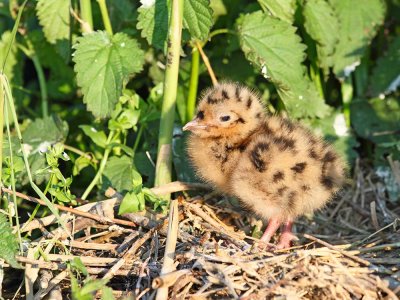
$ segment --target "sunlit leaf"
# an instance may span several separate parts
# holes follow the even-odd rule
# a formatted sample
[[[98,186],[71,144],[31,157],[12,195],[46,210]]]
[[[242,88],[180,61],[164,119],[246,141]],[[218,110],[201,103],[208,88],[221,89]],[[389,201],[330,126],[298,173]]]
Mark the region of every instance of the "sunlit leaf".
[[[184,13],[183,26],[188,29],[190,34],[193,39],[201,40],[205,40],[208,36],[211,27],[213,22],[212,15],[212,11],[210,7],[210,0],[184,0]]]
[[[18,263],[15,258],[18,252],[18,244],[16,236],[12,233],[12,229],[6,217],[3,213],[0,213],[0,258],[4,259],[8,263],[14,268],[22,268]]]
[[[258,1],[260,5],[263,9],[264,11],[269,13],[273,16],[289,23],[293,22],[296,5],[296,1],[294,0],[258,0]]]
[[[87,105],[88,110],[92,112],[97,117],[105,117],[109,116],[122,93],[122,89],[125,81],[141,70],[144,62],[144,53],[135,40],[122,33],[118,33],[111,37],[107,32],[99,31],[78,38],[78,43],[74,46],[75,50],[74,56],[75,68],[78,85],[82,87],[82,91],[84,95],[84,101]]]
[[[296,28],[292,26],[288,23],[272,17],[260,11],[243,16],[243,21],[239,29],[241,46],[248,60],[249,60],[258,67],[261,73],[275,84],[279,94],[291,116],[295,118],[304,117],[324,117],[328,112],[328,107],[320,97],[317,92],[315,87],[306,74],[306,70],[302,63],[305,58],[305,45],[301,43],[301,39],[296,33]]]

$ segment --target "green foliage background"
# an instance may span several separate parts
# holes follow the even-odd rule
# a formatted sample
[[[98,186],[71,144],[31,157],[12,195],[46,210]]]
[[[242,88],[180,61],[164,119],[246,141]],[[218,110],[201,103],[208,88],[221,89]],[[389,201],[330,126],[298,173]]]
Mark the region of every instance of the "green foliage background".
[[[141,210],[146,203],[155,209],[165,209],[166,202],[154,196],[147,188],[153,185],[163,87],[168,27],[170,23],[171,0],[129,0],[107,1],[105,9],[98,5],[105,1],[51,0],[28,1],[19,24],[17,36],[12,43],[12,30],[21,2],[16,0],[2,0],[0,4],[0,67],[11,84],[24,141],[34,179],[48,197],[60,204],[77,205],[80,198],[101,199],[106,188],[111,186],[126,195],[120,213]],[[184,0],[183,33],[173,148],[174,178],[186,181],[195,180],[185,155],[182,125],[193,117],[194,96],[212,83],[202,60],[198,71],[195,66],[199,63],[198,46],[202,46],[219,81],[238,81],[258,90],[268,109],[274,113],[286,113],[291,117],[299,120],[334,143],[352,165],[357,158],[364,158],[391,182],[392,201],[398,201],[397,187],[386,159],[400,160],[400,106],[398,87],[400,83],[400,0],[283,0],[244,1],[240,0]],[[18,140],[12,131],[14,161],[10,163],[10,144],[6,135],[3,142],[2,185],[11,185],[11,170],[15,173],[18,190],[30,192]],[[19,208],[23,220],[34,207],[24,203]],[[41,217],[48,212],[41,208],[34,211]],[[9,198],[3,197],[2,208],[7,209]],[[93,14],[84,13],[88,6]]]

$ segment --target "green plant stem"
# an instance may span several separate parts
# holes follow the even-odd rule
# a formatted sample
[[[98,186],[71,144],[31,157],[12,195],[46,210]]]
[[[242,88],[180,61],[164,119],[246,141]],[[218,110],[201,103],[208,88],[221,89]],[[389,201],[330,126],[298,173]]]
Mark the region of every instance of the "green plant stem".
[[[186,118],[185,122],[191,120],[194,116],[197,94],[198,87],[199,69],[200,55],[198,50],[197,47],[193,47],[192,50],[191,74],[190,77],[189,88],[187,106],[187,111]]]
[[[41,95],[42,116],[47,118],[48,114],[48,95],[45,77],[42,66],[38,57],[34,52],[34,54],[30,56],[32,60],[36,71],[38,76],[39,83]]]
[[[344,80],[341,85],[342,98],[343,104],[343,111],[346,122],[347,127],[350,128],[351,124],[350,108],[350,104],[353,97],[353,89],[352,78],[353,77],[349,76],[344,79]]]
[[[135,141],[133,148],[133,151],[135,154],[138,147],[141,137],[145,128],[145,125],[141,125],[140,127],[137,135]]]
[[[77,154],[86,158],[96,164],[98,163],[97,159],[93,156],[78,149],[72,146],[65,144],[63,144],[65,150],[67,150]]]
[[[64,230],[68,231],[63,221],[60,217],[58,210],[53,204],[43,193],[40,189],[33,181],[33,180],[28,160],[28,156],[26,152],[26,148],[23,142],[21,131],[19,125],[15,107],[14,104],[11,90],[10,85],[6,77],[0,74],[0,79],[2,82],[5,92],[7,102],[11,110],[12,116],[14,120],[15,127],[20,144],[24,162],[29,181],[32,188],[37,194],[46,204]]]
[[[23,250],[22,241],[20,227],[18,209],[18,205],[16,196],[15,179],[13,155],[13,151],[12,147],[11,136],[10,123],[8,119],[9,115],[8,110],[8,105],[6,105],[5,108],[5,118],[7,130],[8,140],[10,155],[10,166],[11,174],[10,178],[11,180],[11,184],[13,192],[12,196],[14,205],[15,217],[15,222],[17,230],[17,234],[19,242],[21,253]]]
[[[157,186],[171,182],[172,162],[172,153],[171,148],[173,129],[175,114],[176,101],[179,67],[181,42],[183,11],[183,0],[172,0],[172,6],[171,21],[168,36],[167,61],[165,74],[163,102],[162,107],[160,125],[156,171],[155,180],[155,185]],[[169,195],[165,197],[169,200]]]
[[[82,200],[86,200],[86,199],[92,190],[99,181],[102,175],[108,159],[110,153],[112,149],[108,147],[108,146],[114,137],[115,131],[111,131],[108,136],[106,143],[106,146],[102,159],[101,159],[99,168],[95,176],[83,194],[81,198]]]
[[[316,88],[319,93],[321,98],[324,99],[324,91],[321,77],[320,72],[318,66],[314,63],[313,62],[310,69],[310,73],[312,81],[313,81]]]
[[[107,32],[111,35],[113,35],[113,32],[109,16],[107,7],[106,2],[105,0],[97,0],[98,3],[100,8],[103,22],[105,28]]]
[[[4,93],[3,84],[1,80],[0,83],[0,139],[1,143],[3,140],[3,136],[4,132],[3,133],[4,127],[4,104],[5,100]],[[3,148],[1,145],[0,150],[0,188],[3,187],[2,177],[2,173],[3,153]],[[1,202],[1,196],[0,198],[0,204]]]
[[[82,20],[87,24],[86,26],[82,26],[82,31],[86,33],[89,32],[93,31],[93,21],[92,12],[91,1],[89,0],[80,0],[80,4],[81,16]]]

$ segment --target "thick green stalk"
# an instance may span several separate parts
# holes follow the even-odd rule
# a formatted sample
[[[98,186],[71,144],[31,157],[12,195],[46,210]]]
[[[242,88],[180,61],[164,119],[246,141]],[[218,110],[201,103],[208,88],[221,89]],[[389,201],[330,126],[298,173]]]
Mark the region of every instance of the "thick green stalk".
[[[171,182],[172,156],[171,146],[174,122],[177,90],[180,55],[182,27],[183,11],[183,6],[184,0],[172,0],[172,6],[171,21],[168,36],[167,60],[164,83],[164,91],[161,115],[158,148],[158,152],[156,169],[155,184],[157,186]]]
[[[310,70],[310,72],[311,78],[314,84],[322,99],[325,99],[324,95],[324,91],[322,83],[322,80],[318,66],[317,67],[316,63],[312,63]]]
[[[91,1],[89,0],[80,0],[80,4],[81,16],[82,19],[86,24],[82,26],[82,31],[86,33],[89,32],[93,31],[93,21],[92,12]]]
[[[106,143],[106,148],[103,155],[99,168],[95,176],[92,181],[83,194],[81,198],[82,200],[86,200],[86,199],[92,190],[99,181],[102,175],[108,159],[109,155],[111,151],[111,148],[109,147],[108,146],[114,137],[115,132],[111,131],[108,136]]]
[[[191,120],[194,116],[197,94],[198,87],[199,67],[200,55],[198,50],[197,47],[193,47],[192,52],[191,73],[190,81],[189,85],[189,89],[187,105],[187,111],[186,118],[185,122]]]
[[[109,16],[105,0],[97,0],[98,3],[100,7],[103,23],[106,30],[110,35],[113,35],[113,32]]]
[[[33,52],[31,56],[36,72],[38,76],[39,83],[41,96],[42,116],[43,117],[47,117],[48,115],[48,95],[45,77],[43,69],[39,59],[37,55]]]
[[[353,97],[353,89],[352,78],[350,74],[349,76],[345,78],[341,85],[342,96],[343,106],[343,111],[345,118],[347,127],[350,128],[351,123],[350,114],[350,104]]]

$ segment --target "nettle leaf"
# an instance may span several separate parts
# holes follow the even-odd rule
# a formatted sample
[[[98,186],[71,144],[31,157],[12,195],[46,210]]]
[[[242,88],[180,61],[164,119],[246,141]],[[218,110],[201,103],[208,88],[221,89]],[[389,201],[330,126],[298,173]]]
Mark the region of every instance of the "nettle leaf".
[[[256,65],[264,76],[271,80],[275,85],[279,94],[291,116],[295,118],[306,117],[323,117],[328,113],[329,108],[320,97],[317,92],[315,87],[306,74],[306,70],[302,63],[305,58],[305,52],[306,46],[302,44],[299,36],[295,33],[296,28],[286,22],[270,16],[260,11],[254,13],[245,15],[242,23],[239,28],[240,42],[247,59]]]
[[[153,1],[147,1],[148,3],[142,5],[138,10],[138,18],[137,29],[141,31],[141,36],[146,39],[149,44],[158,49],[163,50],[167,39],[168,29],[169,12],[167,0],[155,0]]]
[[[86,136],[90,137],[91,140],[97,145],[103,148],[105,148],[107,144],[107,137],[104,131],[99,131],[95,128],[93,126],[87,125],[80,125],[79,127],[82,129]]]
[[[70,0],[38,0],[36,8],[39,20],[39,24],[43,26],[43,30],[47,40],[51,43],[55,44],[57,40],[68,40],[70,36]]]
[[[376,33],[377,29],[384,21],[385,10],[385,6],[382,0],[366,0],[356,6],[353,0],[329,0],[330,3],[334,10],[340,26],[337,30],[339,35],[339,39],[334,57],[334,73],[339,77],[347,77],[360,64],[360,60],[364,53],[366,48],[372,40]]]
[[[317,44],[317,49],[318,59],[320,67],[324,69],[325,73],[329,73],[329,69],[333,64],[333,57],[336,45],[339,38],[339,34],[337,29],[339,26],[338,21],[331,6],[324,0],[311,0],[306,2],[303,10],[303,14],[305,19],[304,25],[307,32],[315,41]]]
[[[0,212],[0,237],[1,235],[0,242],[0,258],[4,259],[8,263],[14,268],[21,268],[21,267],[16,260],[15,257],[18,252],[18,244],[16,236],[12,233],[12,229],[5,215]]]
[[[119,208],[118,214],[121,215],[127,213],[135,212],[139,211],[144,210],[145,206],[145,200],[143,192],[137,193],[134,191],[131,192],[127,193],[122,200],[122,201]]]
[[[78,43],[74,46],[75,50],[74,56],[75,68],[78,84],[82,89],[84,96],[83,100],[87,105],[88,110],[92,112],[94,116],[103,118],[109,116],[121,96],[124,83],[126,81],[137,72],[141,71],[144,63],[144,53],[140,48],[136,40],[129,38],[125,33],[118,33],[112,36],[103,31],[98,31],[86,35],[82,37],[78,38]]]
[[[185,0],[184,5],[184,13],[183,26],[188,29],[190,34],[193,39],[201,40],[205,40],[208,36],[211,27],[213,23],[212,15],[212,11],[209,0]]]
[[[141,184],[141,179],[140,175],[134,168],[133,163],[133,159],[127,156],[116,157],[114,156],[109,159],[105,168],[103,175],[103,185],[104,189],[111,186],[119,192],[127,191],[131,191],[137,184]]]
[[[41,152],[47,152],[47,147],[58,142],[65,140],[68,134],[68,123],[62,120],[58,116],[55,115],[47,117],[41,119],[37,119],[29,125],[26,129],[22,134],[25,145],[30,148],[30,152],[33,153],[40,151]]]
[[[399,87],[400,83],[400,36],[397,36],[390,44],[386,54],[378,59],[376,66],[373,70],[371,78],[371,82],[372,90],[373,95],[377,96],[381,94],[388,94],[395,91]]]
[[[273,16],[278,18],[291,24],[293,23],[296,6],[296,1],[294,0],[257,0],[264,11],[265,12],[267,12]]]

